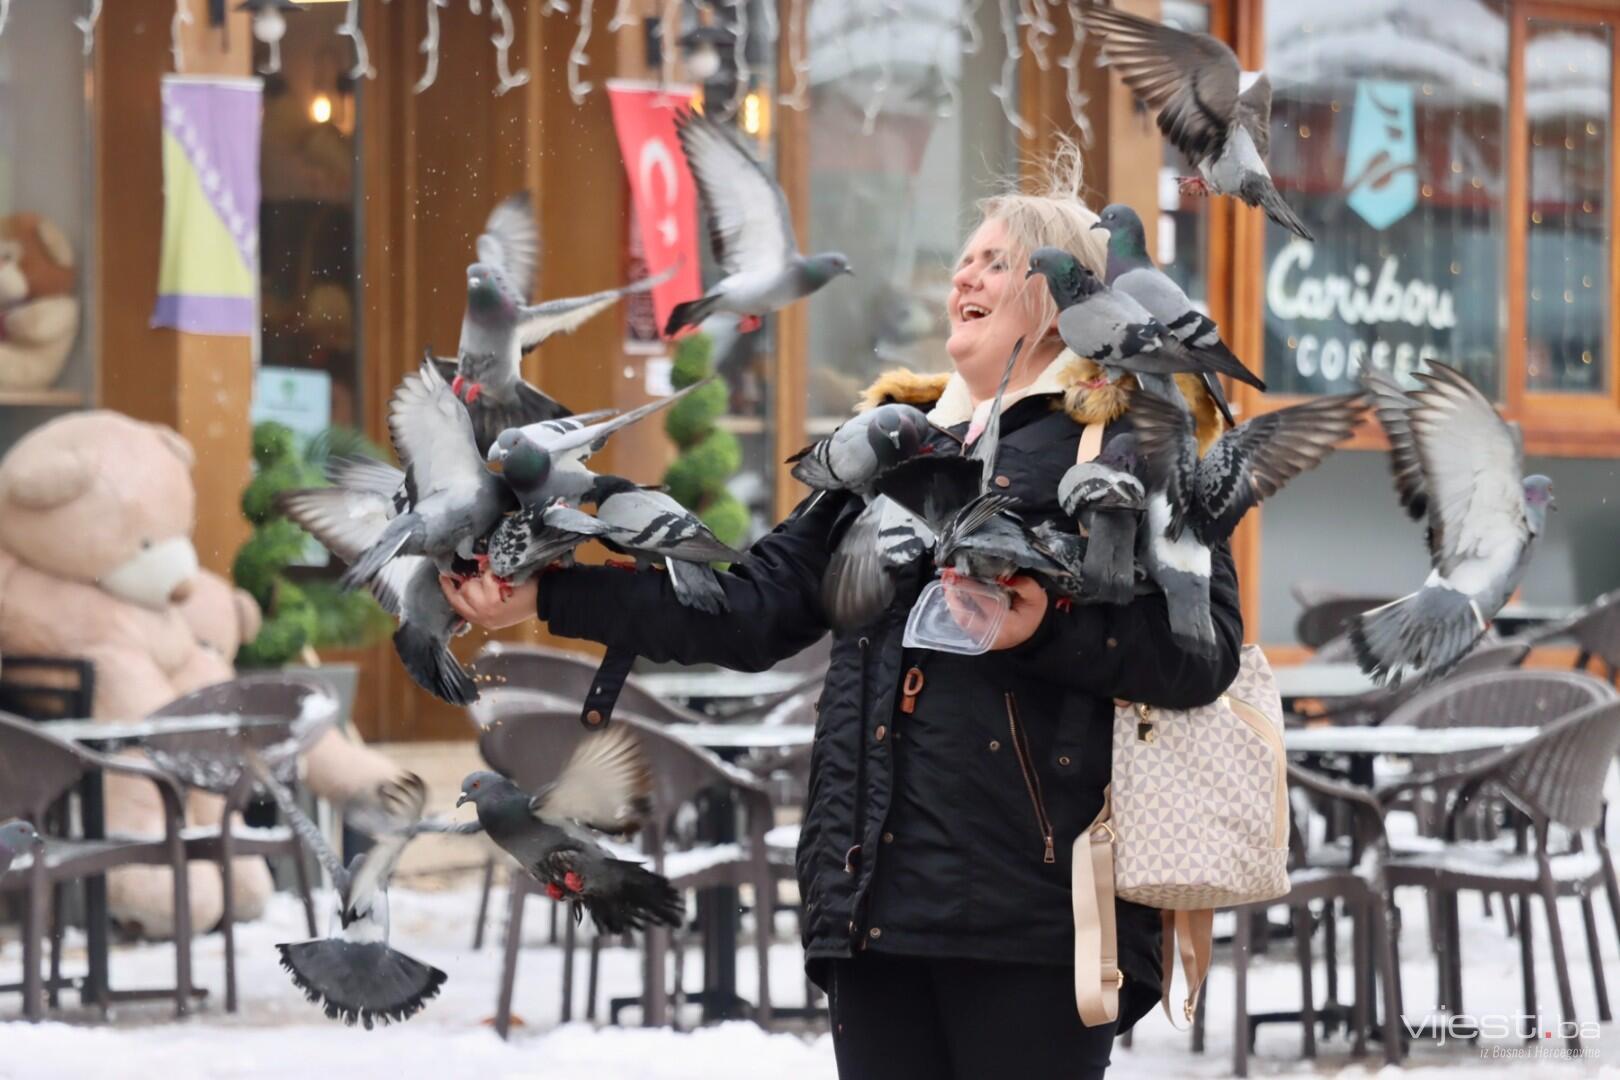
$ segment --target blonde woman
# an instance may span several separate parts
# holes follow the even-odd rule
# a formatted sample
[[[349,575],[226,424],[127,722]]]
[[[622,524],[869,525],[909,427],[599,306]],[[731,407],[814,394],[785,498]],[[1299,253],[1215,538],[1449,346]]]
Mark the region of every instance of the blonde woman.
[[[1114,698],[1182,709],[1214,701],[1236,674],[1242,631],[1233,565],[1224,548],[1215,555],[1211,596],[1219,649],[1209,661],[1181,653],[1171,641],[1163,597],[1143,596],[1124,606],[1060,604],[1028,576],[1013,579],[1013,605],[988,654],[969,656],[902,648],[905,616],[930,573],[922,566],[902,582],[893,605],[869,626],[837,638],[821,698],[809,790],[797,858],[808,972],[827,991],[840,1077],[856,1078],[1102,1077],[1113,1040],[1160,999],[1158,913],[1120,902],[1116,920],[1124,987],[1119,1025],[1086,1028],[1074,1002],[1070,851],[1077,834],[1097,815],[1109,776]],[[900,400],[926,409],[933,424],[961,439],[982,422],[1015,340],[1029,339],[1006,393],[995,482],[1031,521],[1060,519],[1058,480],[1075,461],[1084,426],[1104,423],[1106,439],[1131,428],[1124,395],[1060,345],[1052,302],[1040,277],[1025,280],[1029,253],[1043,244],[1066,248],[1102,274],[1105,238],[1080,198],[1080,157],[1068,146],[1055,159],[1046,191],[989,197],[958,262],[947,304],[953,374],[887,373],[867,392],[862,407]],[[446,590],[454,607],[470,621],[494,628],[539,614],[558,635],[597,641],[657,660],[765,670],[828,632],[818,593],[828,557],[860,507],[854,497],[830,497],[802,506],[722,578],[730,613],[710,616],[679,605],[663,575],[584,567],[550,574],[505,601],[488,580]],[[1219,421],[1201,389],[1182,384],[1207,439]],[[941,453],[959,444],[940,436]]]

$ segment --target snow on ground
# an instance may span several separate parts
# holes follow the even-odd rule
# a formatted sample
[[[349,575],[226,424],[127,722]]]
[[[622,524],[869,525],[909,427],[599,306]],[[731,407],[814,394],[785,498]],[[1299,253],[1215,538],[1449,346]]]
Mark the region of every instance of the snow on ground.
[[[626,1027],[559,1026],[561,950],[548,944],[548,902],[530,900],[514,1008],[525,1024],[503,1043],[486,1023],[495,1006],[505,895],[491,901],[491,932],[481,953],[469,948],[477,894],[470,888],[432,892],[395,887],[393,944],[449,973],[445,992],[407,1024],[366,1032],[329,1021],[300,995],[277,965],[273,943],[302,938],[302,909],[287,896],[277,896],[263,921],[239,928],[240,1013],[222,1013],[223,954],[218,934],[197,940],[194,973],[211,994],[195,1016],[178,1023],[162,1002],[121,1007],[108,1024],[79,1011],[70,994],[56,1020],[35,1026],[18,1021],[19,997],[0,997],[0,1076],[8,1080],[100,1076],[133,1078],[315,1076],[412,1078],[586,1076],[594,1080],[833,1080],[835,1068],[831,1041],[822,1028],[769,1035],[748,1022],[735,1022],[684,1033]],[[1255,1076],[1300,1077],[1529,1078],[1580,1075],[1620,1076],[1620,1023],[1609,1023],[1587,1047],[1601,1056],[1584,1062],[1482,1059],[1478,1047],[1417,1043],[1407,1069],[1380,1074],[1376,1042],[1364,1062],[1352,1061],[1342,1035],[1320,1041],[1317,1063],[1300,1062],[1298,1027],[1284,1024],[1262,1026],[1251,1070]],[[1229,1074],[1232,1024],[1230,970],[1219,947],[1209,992],[1209,1051],[1198,1057],[1159,1012],[1138,1025],[1134,1048],[1117,1047],[1111,1078],[1212,1077]],[[1519,1012],[1517,944],[1503,934],[1500,916],[1486,917],[1476,896],[1463,898],[1465,994],[1470,1011]],[[1409,1014],[1422,1016],[1434,999],[1435,969],[1429,954],[1422,895],[1403,894],[1402,956]],[[1277,942],[1251,965],[1249,1000],[1254,1011],[1292,1007],[1299,999],[1290,943]],[[156,985],[172,979],[172,951],[165,945],[120,946],[112,960],[115,986]],[[779,1004],[802,1004],[803,980],[790,920],[783,917],[772,956],[772,995]],[[1577,903],[1567,900],[1561,910],[1581,1018],[1596,1019],[1593,989]],[[616,945],[603,952],[603,996],[634,994],[639,986],[638,954]],[[1611,993],[1620,1003],[1620,953],[1608,907],[1600,896],[1598,910]],[[1546,1017],[1556,1017],[1556,991],[1542,925],[1537,927],[1538,989]],[[0,985],[20,977],[20,947],[13,939],[0,946]],[[737,978],[743,994],[753,997],[753,952],[740,949]],[[580,948],[575,1016],[583,1016],[585,950]],[[73,933],[66,968],[82,966],[82,937]],[[689,988],[699,981],[702,959],[692,954],[686,967]],[[1348,953],[1348,928],[1341,920],[1342,957]],[[1317,998],[1324,992],[1318,963]]]

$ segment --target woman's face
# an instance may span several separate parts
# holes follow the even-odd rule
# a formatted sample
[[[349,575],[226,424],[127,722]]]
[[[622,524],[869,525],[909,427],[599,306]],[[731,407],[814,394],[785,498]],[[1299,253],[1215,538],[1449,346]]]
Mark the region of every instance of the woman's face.
[[[1033,281],[1024,289],[1024,268],[1015,265],[1016,253],[1009,250],[1005,226],[1000,220],[988,219],[977,228],[955,272],[946,306],[951,330],[946,346],[955,366],[977,398],[992,393],[1015,343],[1021,337],[1032,338],[1040,328],[1040,286]],[[1027,358],[1033,359],[1033,350],[1026,350]]]

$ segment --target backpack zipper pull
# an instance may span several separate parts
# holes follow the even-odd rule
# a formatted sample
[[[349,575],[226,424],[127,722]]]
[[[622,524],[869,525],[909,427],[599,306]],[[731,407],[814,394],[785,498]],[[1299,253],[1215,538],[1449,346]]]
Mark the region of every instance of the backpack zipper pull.
[[[915,712],[917,698],[924,684],[924,676],[920,668],[914,666],[907,671],[902,684],[902,696],[900,711],[905,714],[911,714]]]
[[[1044,837],[1045,846],[1043,862],[1047,864],[1051,864],[1055,863],[1054,841],[1052,835],[1048,834]]]

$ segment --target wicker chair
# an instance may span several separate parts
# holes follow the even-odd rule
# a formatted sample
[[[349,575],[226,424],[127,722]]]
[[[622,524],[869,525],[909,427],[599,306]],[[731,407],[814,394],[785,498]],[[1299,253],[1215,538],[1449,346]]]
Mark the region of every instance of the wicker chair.
[[[179,786],[161,771],[145,763],[95,753],[50,735],[34,724],[0,712],[0,819],[19,816],[39,824],[47,808],[71,789],[90,769],[133,776],[151,781],[161,795],[165,819],[165,836],[156,840],[48,838],[43,857],[18,859],[0,878],[0,892],[26,890],[28,898],[22,931],[23,980],[20,986],[0,987],[0,991],[22,990],[24,1015],[30,1022],[41,1019],[45,987],[40,964],[52,888],[64,882],[81,881],[127,865],[160,865],[169,867],[173,880],[174,934],[176,977],[173,993],[177,1015],[187,1015],[192,997],[190,902],[182,828],[184,822],[183,797]],[[53,993],[61,983],[61,926],[52,934],[50,984]]]
[[[280,672],[249,675],[194,690],[151,714],[153,719],[219,714],[237,715],[258,721],[233,732],[165,732],[143,739],[142,749],[155,765],[184,787],[222,797],[225,805],[219,826],[187,828],[184,835],[187,858],[215,860],[221,876],[223,908],[220,925],[225,953],[225,1008],[228,1014],[237,1010],[234,887],[234,859],[246,857],[285,858],[291,861],[311,937],[319,933],[305,852],[295,832],[287,826],[236,833],[231,826],[232,817],[254,799],[257,785],[242,766],[243,745],[251,745],[286,783],[294,780],[297,760],[335,721],[338,701],[322,683]]]
[[[1613,684],[1620,676],[1620,590],[1613,590],[1595,599],[1566,620],[1539,628],[1532,634],[1520,635],[1533,644],[1540,644],[1555,638],[1569,637],[1574,639],[1579,650],[1575,664],[1576,670],[1584,670],[1594,657],[1603,665],[1607,679]]]
[[[588,654],[543,646],[491,642],[482,649],[472,664],[472,672],[484,693],[497,695],[512,691],[542,696],[558,707],[580,708],[596,677],[598,661]],[[618,699],[615,714],[627,714],[657,723],[687,723],[708,722],[709,718],[698,712],[667,702],[641,687],[633,675],[626,680]]]

